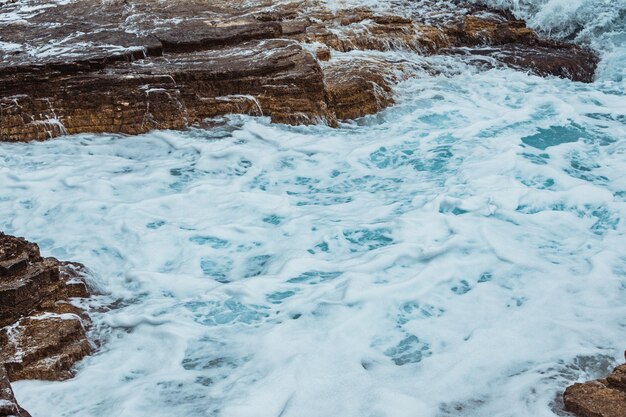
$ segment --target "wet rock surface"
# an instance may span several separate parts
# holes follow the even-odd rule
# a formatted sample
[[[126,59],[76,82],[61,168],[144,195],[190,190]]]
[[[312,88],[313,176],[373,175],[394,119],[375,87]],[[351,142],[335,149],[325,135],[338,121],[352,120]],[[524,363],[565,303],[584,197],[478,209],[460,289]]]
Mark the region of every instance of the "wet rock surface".
[[[0,364],[0,416],[5,417],[13,416],[18,417],[30,417],[30,415],[18,405],[13,393],[9,380],[4,367]]]
[[[86,272],[82,265],[74,263],[64,263],[52,258],[41,258],[38,246],[23,239],[0,233],[0,416],[29,416],[16,404],[9,382],[22,379],[64,380],[72,377],[72,365],[93,351],[86,334],[86,328],[89,324],[89,319],[85,311],[70,302],[73,297],[88,297],[88,291],[84,279]]]
[[[12,416],[17,417],[30,417],[30,414],[20,406],[15,399],[9,378],[3,366],[0,364],[0,417],[8,417]]]
[[[0,141],[40,140],[61,135],[85,132],[113,132],[136,134],[155,129],[181,129],[202,123],[207,118],[233,113],[270,116],[273,121],[294,124],[326,123],[332,126],[343,120],[374,113],[393,103],[392,88],[398,77],[389,76],[393,64],[378,57],[378,63],[359,66],[349,55],[355,51],[411,51],[426,55],[440,54],[476,57],[477,64],[505,65],[543,75],[554,75],[587,82],[592,81],[598,59],[592,52],[570,44],[544,39],[508,13],[462,3],[430,1],[399,2],[393,11],[346,7],[332,10],[319,0],[304,0],[232,2],[223,0],[174,0],[163,3],[146,0],[107,1],[83,0],[57,2],[53,0],[21,0],[0,4]]]
[[[568,387],[563,396],[564,399],[565,409],[579,417],[621,417],[626,416],[626,364],[617,367],[607,378],[583,383],[578,383]]]

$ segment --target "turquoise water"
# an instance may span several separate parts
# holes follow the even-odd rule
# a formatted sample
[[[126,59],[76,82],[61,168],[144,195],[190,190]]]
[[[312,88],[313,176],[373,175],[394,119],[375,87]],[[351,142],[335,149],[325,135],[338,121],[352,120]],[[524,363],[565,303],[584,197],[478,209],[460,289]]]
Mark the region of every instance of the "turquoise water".
[[[232,116],[213,129],[152,133],[134,137],[83,135],[39,143],[0,145],[0,229],[39,242],[44,254],[87,264],[93,272],[92,282],[104,293],[90,303],[98,306],[118,300],[121,307],[94,315],[94,336],[105,342],[97,354],[80,363],[76,379],[60,383],[31,381],[15,383],[17,398],[35,417],[52,416],[377,416],[555,416],[560,391],[573,381],[597,376],[622,357],[626,319],[626,94],[621,43],[606,44],[597,82],[584,84],[501,69],[480,71],[452,58],[432,58],[431,65],[452,69],[437,76],[423,72],[397,86],[398,103],[388,110],[337,128],[273,126],[267,119]],[[542,19],[521,0],[512,5],[541,28],[550,29]],[[617,39],[612,29],[595,21],[602,30],[595,40]],[[586,31],[556,33],[585,41]],[[401,58],[422,62],[423,58],[405,54]],[[534,4],[557,7],[546,1]]]

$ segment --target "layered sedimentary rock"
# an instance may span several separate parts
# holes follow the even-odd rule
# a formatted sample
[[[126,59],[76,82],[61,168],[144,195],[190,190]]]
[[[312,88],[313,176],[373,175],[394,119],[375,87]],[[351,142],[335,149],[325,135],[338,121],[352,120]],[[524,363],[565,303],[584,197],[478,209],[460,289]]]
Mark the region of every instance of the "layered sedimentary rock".
[[[626,364],[617,367],[606,379],[574,384],[566,389],[564,396],[565,409],[580,417],[622,417],[626,416]]]
[[[72,298],[89,296],[84,279],[86,269],[80,264],[60,262],[53,258],[41,258],[38,246],[23,239],[6,235],[0,232],[0,416],[29,416],[17,405],[8,381],[31,379],[62,380],[72,377],[72,366],[92,351],[92,347],[86,336],[86,328],[89,324],[89,318],[83,310],[70,302]]]
[[[354,57],[354,51],[409,51],[425,55],[441,54],[462,56],[482,66],[506,65],[544,75],[553,75],[591,82],[598,60],[592,52],[576,46],[544,39],[509,14],[483,7],[430,0],[394,2],[394,10],[340,7],[332,10],[322,0],[254,0],[241,3],[223,0],[171,0],[163,3],[146,0],[105,1],[97,0],[19,0],[0,5],[0,130],[0,140],[13,141],[44,139],[64,134],[87,132],[115,132],[135,134],[155,129],[179,129],[202,123],[204,119],[231,113],[270,116],[273,121],[293,124],[322,122],[334,126],[338,121],[372,114],[393,103],[392,86],[398,78],[396,64],[380,54],[358,62]]]

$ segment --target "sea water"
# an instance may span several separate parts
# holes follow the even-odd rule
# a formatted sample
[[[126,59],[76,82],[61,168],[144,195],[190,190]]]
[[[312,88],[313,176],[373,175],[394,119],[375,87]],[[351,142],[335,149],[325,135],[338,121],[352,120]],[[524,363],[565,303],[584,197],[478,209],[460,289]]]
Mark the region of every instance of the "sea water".
[[[424,71],[396,86],[397,104],[383,112],[333,129],[323,126],[295,127],[272,124],[265,118],[228,116],[211,129],[155,132],[138,136],[82,135],[38,143],[0,145],[0,230],[38,242],[44,255],[84,263],[93,272],[89,282],[101,294],[87,303],[94,307],[92,338],[100,343],[97,353],[81,362],[75,379],[63,382],[22,381],[14,384],[18,401],[36,417],[197,417],[431,417],[560,416],[560,394],[568,384],[602,375],[619,362],[626,345],[626,1],[493,0],[492,5],[508,7],[544,34],[593,45],[603,56],[595,83],[585,84],[505,69],[479,70],[455,58],[422,58],[407,53],[398,58],[440,68],[438,72]]]

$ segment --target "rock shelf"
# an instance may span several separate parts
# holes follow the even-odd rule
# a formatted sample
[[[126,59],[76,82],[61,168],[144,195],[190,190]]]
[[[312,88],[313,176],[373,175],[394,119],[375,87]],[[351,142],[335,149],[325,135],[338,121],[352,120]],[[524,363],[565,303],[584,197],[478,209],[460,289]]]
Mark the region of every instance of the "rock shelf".
[[[418,76],[413,68],[401,68],[384,54],[372,54],[367,51],[409,51],[424,55],[456,55],[482,66],[507,66],[545,76],[552,75],[585,82],[592,81],[598,59],[593,52],[575,45],[544,39],[508,13],[479,6],[429,0],[407,1],[392,11],[345,7],[331,10],[320,0],[249,1],[203,0],[171,0],[163,3],[150,0],[80,0],[58,2],[54,0],[17,0],[0,4],[0,141],[42,140],[66,134],[93,132],[137,134],[156,129],[181,129],[202,124],[206,119],[233,113],[269,116],[275,122],[294,124],[324,123],[335,127],[339,121],[375,113],[394,103],[393,86],[402,77]]]

